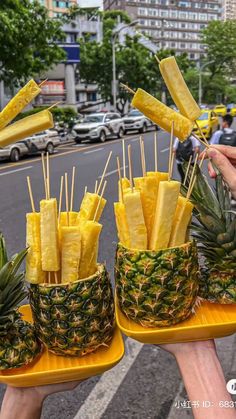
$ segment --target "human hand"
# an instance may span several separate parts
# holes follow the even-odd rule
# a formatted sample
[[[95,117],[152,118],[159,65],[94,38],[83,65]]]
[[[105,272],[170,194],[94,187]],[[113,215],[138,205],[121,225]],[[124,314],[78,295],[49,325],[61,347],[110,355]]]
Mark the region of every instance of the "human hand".
[[[233,197],[236,198],[236,147],[221,145],[212,145],[206,152],[206,156],[211,159],[211,160],[221,173],[225,181],[228,185],[231,191]],[[208,165],[208,170],[211,177],[214,178],[216,177],[216,173],[210,161]]]

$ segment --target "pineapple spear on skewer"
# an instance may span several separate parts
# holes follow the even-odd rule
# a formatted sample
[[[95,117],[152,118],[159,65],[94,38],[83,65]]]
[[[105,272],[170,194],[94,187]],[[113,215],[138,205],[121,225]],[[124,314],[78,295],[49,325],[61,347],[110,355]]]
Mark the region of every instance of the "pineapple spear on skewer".
[[[126,153],[125,142],[126,141],[122,140],[122,146],[123,164],[123,178],[122,175],[119,179],[118,184],[118,188],[119,202],[122,202],[122,193],[123,193],[131,187],[129,179],[126,176]]]
[[[126,214],[124,202],[124,193],[123,189],[121,173],[119,157],[117,157],[117,163],[120,186],[121,200],[118,201],[120,202],[115,202],[114,205],[114,210],[117,229],[119,241],[122,245],[128,248],[130,247],[130,240],[129,231]]]
[[[159,187],[159,183],[162,181],[167,181],[169,177],[169,176],[168,172],[162,172],[158,171],[158,164],[157,145],[157,134],[155,131],[154,140],[154,149],[155,167],[155,171],[149,171],[147,172],[147,176],[154,177],[156,178],[157,186],[157,190]]]
[[[67,226],[68,222],[67,223],[68,213],[69,215],[69,225],[72,226],[77,225],[78,213],[79,212],[73,211],[73,208],[74,192],[75,178],[75,167],[73,167],[72,172],[71,189],[71,193],[70,208],[69,212],[63,212],[59,211],[59,223],[60,227],[65,226]]]

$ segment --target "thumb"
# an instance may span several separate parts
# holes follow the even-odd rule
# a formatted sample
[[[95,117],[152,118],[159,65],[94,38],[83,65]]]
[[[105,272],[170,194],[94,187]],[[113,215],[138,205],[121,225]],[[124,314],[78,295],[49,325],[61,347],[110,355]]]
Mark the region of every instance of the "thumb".
[[[207,151],[208,158],[209,157],[221,173],[224,179],[230,188],[233,195],[236,196],[236,170],[234,167],[230,162],[228,158],[219,151],[215,149],[211,148]]]

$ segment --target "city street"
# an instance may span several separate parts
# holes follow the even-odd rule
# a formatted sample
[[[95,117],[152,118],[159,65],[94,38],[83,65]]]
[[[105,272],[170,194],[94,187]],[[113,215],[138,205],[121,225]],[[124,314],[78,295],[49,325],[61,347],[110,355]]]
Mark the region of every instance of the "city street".
[[[59,419],[115,419],[130,418],[163,419],[190,418],[190,411],[186,409],[177,409],[174,404],[185,396],[177,366],[173,357],[159,347],[143,345],[126,337],[126,355],[122,362],[112,370],[106,373],[101,377],[95,377],[81,384],[75,391],[52,396],[45,402],[42,418]],[[101,240],[99,261],[106,261],[113,282],[113,271],[115,250],[117,241],[113,211],[113,202],[117,200],[117,180],[116,155],[122,157],[122,145],[121,140],[112,140],[105,143],[73,145],[62,145],[51,158],[51,195],[59,197],[60,177],[65,171],[71,176],[72,167],[76,165],[75,202],[75,207],[77,211],[86,185],[92,192],[96,180],[101,174],[108,155],[112,149],[113,155],[106,176],[108,182],[105,196],[109,201],[102,217],[103,229]],[[0,193],[2,197],[0,205],[0,221],[2,231],[7,240],[9,253],[14,253],[25,246],[25,214],[31,210],[26,181],[26,176],[30,176],[33,190],[34,199],[37,204],[43,196],[43,186],[41,162],[39,156],[23,160],[18,163],[0,163]],[[230,337],[218,341],[219,354],[222,360],[227,379],[236,378],[236,362],[233,351],[234,337]],[[169,150],[169,135],[159,130],[158,135],[158,169],[162,171],[167,170]],[[139,135],[135,133],[125,137],[126,145],[132,144],[132,151],[134,176],[141,176],[141,165],[139,155]],[[154,132],[150,132],[144,135],[147,166],[147,170],[154,170],[154,161],[153,144]],[[1,398],[5,387],[1,385]],[[173,175],[177,177],[176,167]]]

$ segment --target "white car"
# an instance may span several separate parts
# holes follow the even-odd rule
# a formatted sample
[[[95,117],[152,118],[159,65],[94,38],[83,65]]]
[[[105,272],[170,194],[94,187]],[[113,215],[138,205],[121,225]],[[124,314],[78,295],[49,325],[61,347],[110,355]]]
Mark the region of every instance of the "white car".
[[[152,121],[147,118],[139,111],[135,109],[133,109],[123,118],[125,126],[125,132],[127,132],[133,130],[137,130],[141,133],[145,133],[149,128],[153,128],[154,126],[157,130],[157,125],[155,125]]]
[[[115,136],[119,138],[123,137],[125,129],[124,122],[119,113],[97,113],[85,116],[81,123],[76,124],[73,128],[72,134],[76,143],[79,143],[83,140],[98,141],[105,142],[107,138]]]

